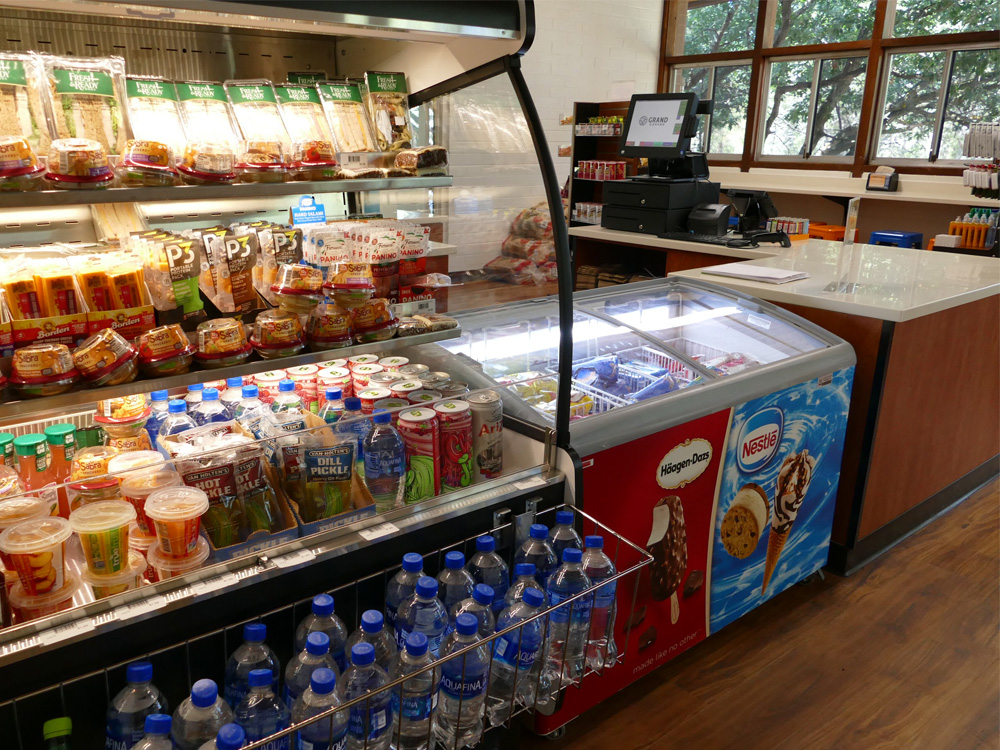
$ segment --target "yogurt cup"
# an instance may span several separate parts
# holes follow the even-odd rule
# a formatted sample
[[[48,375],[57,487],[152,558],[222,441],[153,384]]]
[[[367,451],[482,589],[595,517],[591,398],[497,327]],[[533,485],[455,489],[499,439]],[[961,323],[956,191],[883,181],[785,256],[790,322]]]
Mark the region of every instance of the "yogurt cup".
[[[146,514],[152,522],[158,541],[158,551],[162,557],[183,558],[192,555],[199,545],[201,521],[201,516],[210,508],[207,494],[200,489],[184,486],[160,488],[146,498],[145,509]]]
[[[129,551],[127,567],[117,574],[107,575],[96,575],[90,570],[83,571],[81,575],[83,582],[90,586],[96,599],[100,599],[138,588],[142,585],[147,563],[143,555],[136,551]]]
[[[10,592],[9,599],[11,607],[17,611],[19,623],[37,619],[73,608],[73,598],[80,588],[80,579],[72,573],[67,573],[64,585],[41,595],[32,595],[27,593],[21,582],[15,583]]]
[[[25,521],[49,516],[49,505],[39,498],[23,495],[16,497],[0,500],[0,533],[13,526]],[[0,560],[8,571],[14,572],[13,562],[5,552],[0,547]]]
[[[202,567],[209,556],[210,550],[208,543],[203,537],[198,535],[190,555],[181,558],[173,557],[164,554],[159,543],[152,544],[148,551],[148,562],[154,569],[159,580],[164,580],[190,572]]]
[[[155,528],[151,519],[146,515],[145,506],[149,495],[158,490],[167,487],[181,486],[181,479],[178,473],[166,468],[157,467],[145,472],[133,472],[121,484],[122,499],[132,504],[136,511],[136,525],[140,534],[146,537],[155,537]]]
[[[68,572],[66,566],[65,543],[73,533],[69,521],[59,517],[48,516],[24,521],[5,530],[0,536],[0,547],[11,563],[10,568],[16,571],[26,596],[34,597],[58,590],[66,584]]]
[[[129,550],[128,541],[130,525],[136,520],[136,510],[132,505],[121,500],[112,500],[83,505],[70,514],[70,523],[73,530],[78,534],[89,570],[95,575],[104,576],[118,574],[129,567]]]

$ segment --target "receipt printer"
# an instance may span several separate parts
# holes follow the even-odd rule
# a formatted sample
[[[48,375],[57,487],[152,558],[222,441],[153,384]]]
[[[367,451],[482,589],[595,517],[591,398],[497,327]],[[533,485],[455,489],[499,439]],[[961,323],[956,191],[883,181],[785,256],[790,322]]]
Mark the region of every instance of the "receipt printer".
[[[728,232],[728,226],[731,209],[730,204],[704,203],[692,209],[687,219],[687,229],[695,234],[722,236]]]

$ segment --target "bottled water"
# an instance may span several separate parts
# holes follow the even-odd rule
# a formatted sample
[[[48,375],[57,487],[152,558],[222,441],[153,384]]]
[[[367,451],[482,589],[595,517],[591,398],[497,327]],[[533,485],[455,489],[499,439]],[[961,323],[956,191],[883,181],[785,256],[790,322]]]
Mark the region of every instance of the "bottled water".
[[[558,560],[552,547],[548,540],[548,528],[541,524],[533,524],[529,531],[529,539],[524,542],[515,554],[515,564],[530,563],[535,566],[535,578],[538,586],[544,590],[549,576],[558,566]]]
[[[485,584],[475,584],[472,597],[464,600],[455,605],[450,611],[450,621],[452,628],[460,614],[467,613],[471,614],[477,619],[479,635],[484,638],[491,636],[495,631],[496,621],[492,609],[492,604],[495,598],[493,589]]]
[[[435,731],[438,740],[445,748],[472,747],[480,741],[483,730],[484,703],[490,669],[490,650],[487,642],[461,656],[441,663],[441,694]],[[477,632],[479,623],[473,615],[466,613],[459,616],[456,621],[456,630],[447,637],[441,649],[441,659],[455,652],[481,640]]]
[[[292,709],[291,716],[293,723],[299,723],[318,715],[340,704],[340,700],[335,691],[337,676],[333,671],[325,668],[319,668],[313,672],[309,688],[299,696]],[[325,718],[296,732],[296,750],[344,750],[347,738],[348,711],[332,713],[332,718]]]
[[[334,612],[334,598],[326,594],[320,594],[313,599],[311,613],[302,620],[296,630],[294,638],[294,645],[296,652],[301,652],[306,646],[308,635],[313,632],[323,632],[329,637],[330,654],[339,671],[338,676],[344,672],[346,666],[345,645],[347,638],[347,629],[343,622]]]
[[[242,399],[243,377],[231,377],[226,380],[227,389],[221,395],[219,400],[226,409],[227,413],[229,419],[234,419],[237,406]]]
[[[203,679],[194,683],[189,697],[180,704],[173,714],[173,739],[179,750],[198,750],[207,742],[213,741],[220,729],[233,720],[233,713],[230,707],[219,697],[216,683],[211,680]]]
[[[410,552],[404,555],[402,561],[402,567],[389,582],[387,587],[385,620],[388,627],[395,633],[396,616],[399,605],[414,593],[417,581],[423,576],[423,559],[419,554]]]
[[[144,735],[136,744],[132,746],[132,750],[173,750],[174,746],[170,736],[172,721],[170,715],[156,713],[146,716],[144,723]]]
[[[126,671],[127,686],[113,698],[107,710],[106,725],[106,750],[128,750],[143,737],[146,717],[152,714],[164,714],[169,712],[167,701],[160,691],[152,684],[153,668],[149,662],[141,661],[129,664]]]
[[[505,607],[509,607],[522,600],[524,592],[529,588],[533,588],[537,590],[542,594],[543,600],[543,605],[547,606],[548,601],[543,589],[538,589],[538,583],[536,579],[536,572],[534,564],[530,563],[518,563],[514,567],[515,578],[504,599]]]
[[[329,652],[329,637],[323,632],[317,632],[309,633],[306,640],[306,647],[289,661],[285,671],[285,677],[284,700],[287,705],[293,705],[295,701],[310,685],[312,675],[315,670],[321,668],[327,668],[339,675],[339,669]]]
[[[614,626],[616,610],[616,591],[617,581],[611,581],[597,589],[594,595],[591,613],[590,635],[587,647],[586,663],[589,668],[596,670],[613,666],[617,661],[617,649],[614,639]],[[604,541],[601,536],[594,535],[585,537],[585,549],[582,559],[584,570],[594,587],[618,573],[611,559],[603,551]]]
[[[239,646],[228,659],[225,668],[225,700],[233,708],[237,707],[250,689],[249,682],[249,674],[254,669],[268,669],[275,675],[280,675],[280,664],[275,654],[266,644],[266,626],[262,623],[256,622],[246,624],[243,629],[244,643]]]
[[[557,560],[561,560],[563,550],[570,547],[583,550],[583,542],[573,526],[575,515],[572,511],[557,511],[556,516],[556,525],[549,531],[548,538],[555,552]]]
[[[186,413],[187,405],[183,400],[176,399],[169,401],[168,407],[168,414],[161,424],[158,435],[161,437],[165,436],[178,434],[184,431],[195,428],[197,426],[194,420]]]
[[[467,569],[477,583],[489,585],[494,590],[494,599],[491,605],[495,615],[499,615],[505,607],[505,596],[509,586],[509,572],[507,564],[495,551],[495,539],[489,535],[477,537],[476,544],[477,551],[469,561]]]
[[[194,408],[192,414],[193,419],[200,425],[205,425],[210,423],[230,421],[230,417],[226,410],[225,406],[220,402],[218,389],[213,388],[208,388],[203,391],[201,403],[197,404]]]
[[[192,384],[187,387],[187,392],[184,400],[187,404],[189,409],[193,409],[198,404],[202,402],[204,385],[202,384]]]
[[[445,568],[437,576],[439,587],[439,596],[448,611],[458,603],[472,596],[476,582],[471,575],[465,568],[465,558],[463,553],[458,551],[450,551],[445,556]]]
[[[247,430],[257,438],[262,437],[261,422],[269,412],[268,408],[258,397],[259,393],[258,386],[254,385],[242,386],[242,399],[236,407],[234,415],[236,420]]]
[[[368,610],[362,614],[360,627],[352,633],[347,642],[346,650],[348,654],[356,643],[370,643],[375,650],[375,663],[388,672],[393,658],[396,654],[397,650],[394,634],[384,627],[384,618],[381,612],[374,610]]]
[[[364,464],[364,449],[363,442],[371,426],[370,421],[362,414],[360,399],[355,397],[344,398],[344,410],[335,426],[335,433],[346,439],[354,438],[356,442],[355,462],[363,468]]]
[[[338,388],[334,388],[325,390],[325,401],[318,413],[319,417],[329,424],[337,422],[344,410],[344,403],[342,397],[342,391]]]
[[[432,722],[438,700],[439,674],[432,668],[433,658],[429,652],[427,637],[421,633],[411,633],[407,638],[405,645],[394,659],[389,673],[391,682],[409,674],[415,675],[395,688],[392,696],[393,720],[390,745],[394,750],[427,750],[432,739]]]
[[[567,604],[559,605],[570,597],[579,593],[590,587],[591,583],[583,569],[581,550],[571,547],[563,551],[563,563],[549,579],[548,596],[551,606],[557,608],[549,615],[547,669],[552,687],[558,691],[566,681],[574,681],[583,675],[585,651],[589,634],[591,601],[589,597],[583,597]]]
[[[351,648],[351,665],[337,681],[337,695],[343,703],[368,694],[368,700],[359,703],[349,710],[347,750],[386,750],[389,746],[392,719],[391,694],[389,690],[380,690],[389,682],[388,673],[375,663],[375,649],[370,643],[357,643]]]
[[[244,729],[240,725],[233,723],[224,725],[220,728],[214,739],[208,741],[201,746],[199,750],[239,750],[245,746],[247,739]]]
[[[403,494],[405,489],[406,463],[405,447],[401,436],[391,423],[391,415],[387,410],[380,409],[372,413],[373,424],[363,440],[363,451],[365,467],[365,481],[375,501],[379,513],[403,506]]]
[[[428,647],[433,657],[438,657],[443,636],[448,624],[448,613],[441,601],[437,598],[439,585],[435,579],[425,576],[418,579],[414,593],[400,604],[397,613],[395,628],[397,647],[404,646],[408,635],[413,632],[423,633],[428,639]]]
[[[526,706],[534,706],[542,659],[544,618],[539,618],[494,640],[492,669],[487,699],[487,712],[491,724],[495,726],[502,724],[512,715],[515,701]],[[523,594],[523,599],[504,610],[497,623],[497,633],[542,612],[546,601],[543,592],[536,588],[527,588]]]
[[[155,446],[160,427],[168,415],[168,407],[169,395],[167,390],[160,390],[150,393],[151,403],[151,412],[150,416],[147,420],[145,427],[151,441],[151,445]]]
[[[251,742],[263,739],[290,726],[290,712],[285,703],[277,696],[272,688],[276,675],[269,669],[254,669],[249,672],[249,691],[234,711],[236,721],[245,731],[247,740]],[[289,750],[290,746],[289,736],[285,736],[267,744],[268,750]]]
[[[302,401],[299,395],[295,393],[295,381],[286,378],[279,381],[279,392],[274,398],[271,405],[271,409],[273,413],[279,413],[293,411],[302,411],[303,407]]]

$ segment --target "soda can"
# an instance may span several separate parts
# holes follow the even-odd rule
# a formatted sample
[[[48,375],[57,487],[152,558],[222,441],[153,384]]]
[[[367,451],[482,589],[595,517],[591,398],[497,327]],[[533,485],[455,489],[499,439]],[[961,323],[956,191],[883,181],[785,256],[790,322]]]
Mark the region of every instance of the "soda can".
[[[379,360],[379,355],[372,355],[366,354],[364,355],[357,355],[348,359],[348,367],[352,372],[359,366],[377,364]]]
[[[451,381],[437,387],[436,390],[440,392],[444,398],[457,398],[463,396],[469,392],[469,388],[467,383],[460,381]]]
[[[410,392],[407,397],[411,404],[418,405],[428,404],[434,401],[438,401],[442,398],[442,394],[439,391],[427,389]]]
[[[398,415],[397,427],[404,443],[406,455],[406,483],[404,499],[407,504],[413,504],[436,496],[441,490],[440,430],[438,417],[434,409],[417,407],[401,410]]]
[[[277,370],[259,373],[256,376],[256,384],[258,388],[260,400],[266,404],[270,404],[279,392],[279,382],[287,378],[285,370]]]
[[[397,371],[407,379],[418,379],[423,375],[429,372],[429,366],[422,364],[410,364],[402,366]]]
[[[418,380],[414,379],[412,380],[404,380],[393,382],[390,386],[392,397],[396,398],[405,399],[409,402],[408,398],[411,393],[422,390],[424,385]]]
[[[434,405],[434,409],[438,416],[440,436],[441,474],[442,492],[446,493],[471,485],[474,477],[474,471],[472,459],[472,414],[470,404],[461,400],[448,400]]]
[[[377,364],[363,364],[354,367],[352,371],[352,382],[354,391],[356,394],[369,387],[370,381],[370,377],[375,374],[383,371],[383,368]]]
[[[488,390],[468,395],[465,400],[470,404],[472,420],[474,481],[478,482],[501,476],[503,463],[503,408],[500,396],[496,391]]]
[[[400,410],[405,409],[411,406],[406,399],[393,398],[391,397],[378,400],[374,405],[375,410],[383,409],[389,411],[391,416],[392,423],[395,427],[398,422],[398,415]]]
[[[348,359],[335,359],[316,364],[320,370],[332,367],[347,368],[348,366]]]
[[[321,408],[325,400],[325,391],[329,388],[340,388],[342,392],[342,397],[345,398],[353,395],[353,390],[351,374],[347,368],[335,367],[331,367],[320,370],[317,374],[317,392],[319,405]]]
[[[361,412],[367,415],[372,414],[375,408],[375,403],[391,397],[391,393],[389,389],[377,387],[370,387],[358,392],[358,397],[361,403]]]
[[[432,371],[418,377],[423,384],[425,388],[436,390],[439,385],[449,382],[451,378],[449,373],[442,371]]]
[[[370,376],[369,381],[369,387],[391,388],[392,383],[402,379],[402,376],[397,372],[391,372],[385,371],[380,373],[376,373]]]
[[[410,361],[407,357],[397,356],[382,357],[378,363],[384,367],[387,373],[388,372],[394,373],[399,371],[399,369],[408,365]]]

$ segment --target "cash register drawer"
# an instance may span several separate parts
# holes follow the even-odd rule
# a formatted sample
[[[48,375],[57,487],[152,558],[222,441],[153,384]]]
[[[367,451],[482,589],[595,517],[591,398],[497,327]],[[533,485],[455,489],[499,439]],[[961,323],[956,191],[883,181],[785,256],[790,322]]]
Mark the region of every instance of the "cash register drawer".
[[[607,205],[603,206],[601,226],[605,228],[622,231],[658,235],[665,232],[685,231],[687,218],[690,213],[690,208],[671,210],[635,208]]]
[[[649,209],[689,209],[701,203],[717,203],[719,199],[719,183],[709,182],[679,182],[652,180],[605,181],[603,196],[605,206],[616,206]]]

